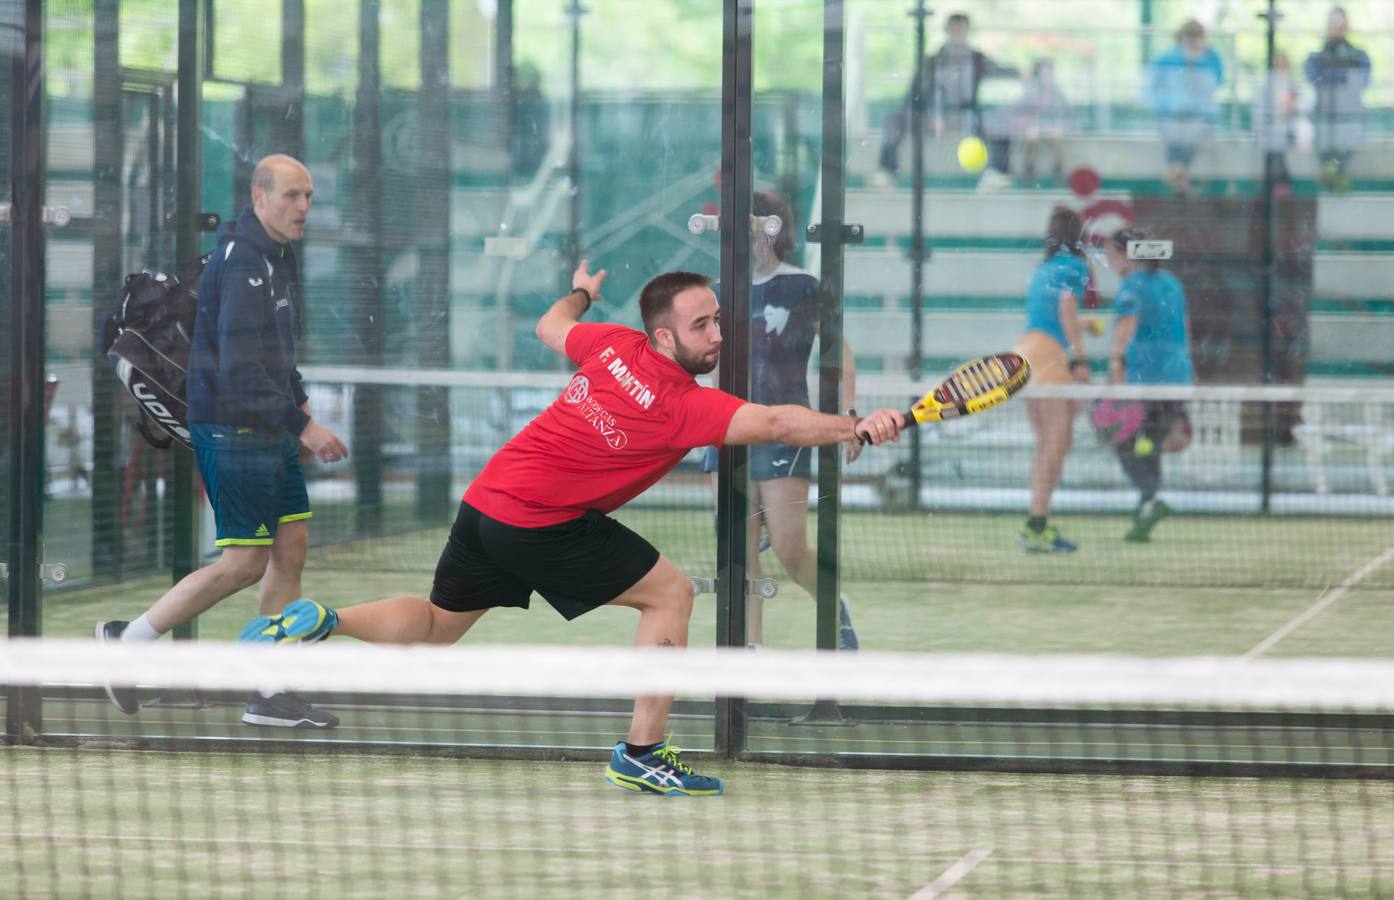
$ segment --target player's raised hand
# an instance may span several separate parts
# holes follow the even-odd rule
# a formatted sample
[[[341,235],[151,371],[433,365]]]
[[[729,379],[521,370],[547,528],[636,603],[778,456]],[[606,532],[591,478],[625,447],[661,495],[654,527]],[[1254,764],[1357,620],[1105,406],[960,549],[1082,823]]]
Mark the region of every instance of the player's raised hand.
[[[608,273],[604,268],[593,274],[589,272],[589,259],[583,259],[573,274],[572,282],[573,288],[581,288],[586,290],[593,301],[601,300],[601,286]]]

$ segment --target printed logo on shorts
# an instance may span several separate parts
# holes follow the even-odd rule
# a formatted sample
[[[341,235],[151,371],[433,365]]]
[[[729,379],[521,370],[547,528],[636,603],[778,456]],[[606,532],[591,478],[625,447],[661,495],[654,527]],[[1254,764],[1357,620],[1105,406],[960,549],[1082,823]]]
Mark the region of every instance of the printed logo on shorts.
[[[259,287],[265,282],[259,277],[251,277],[247,280],[249,284],[254,287]]]
[[[270,531],[264,523],[259,525],[255,532],[255,537],[270,537]]]
[[[589,395],[590,382],[586,376],[577,373],[569,383],[563,392],[562,399],[566,402],[574,405],[583,403]]]

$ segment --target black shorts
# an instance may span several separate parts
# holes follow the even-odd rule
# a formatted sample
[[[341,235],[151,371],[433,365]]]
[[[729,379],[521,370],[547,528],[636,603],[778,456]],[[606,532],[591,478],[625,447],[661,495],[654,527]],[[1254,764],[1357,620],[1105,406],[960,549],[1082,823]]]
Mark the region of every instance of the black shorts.
[[[593,510],[576,519],[554,525],[534,528],[517,527],[495,520],[463,502],[437,565],[430,599],[433,604],[448,611],[462,612],[502,607],[528,608],[534,590],[569,621],[615,599],[641,580],[657,563],[660,553],[642,537],[606,515]]]

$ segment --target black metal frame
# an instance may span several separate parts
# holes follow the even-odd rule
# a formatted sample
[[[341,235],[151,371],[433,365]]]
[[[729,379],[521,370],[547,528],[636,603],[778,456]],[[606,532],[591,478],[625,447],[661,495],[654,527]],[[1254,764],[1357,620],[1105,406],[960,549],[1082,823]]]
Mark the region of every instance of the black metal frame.
[[[350,215],[350,233],[356,235],[360,245],[355,249],[356,288],[353,306],[360,317],[356,331],[361,337],[362,364],[373,366],[383,365],[385,308],[383,293],[383,240],[381,108],[382,89],[379,56],[381,39],[380,0],[359,0],[359,78],[353,118],[353,159]],[[361,535],[377,535],[381,529],[383,496],[382,481],[384,423],[383,390],[380,386],[362,385],[354,390],[352,447],[354,455],[358,511],[357,526]]]
[[[723,326],[724,340],[719,380],[720,389],[741,398],[749,396],[751,256],[749,221],[753,205],[752,112],[753,74],[753,0],[723,0],[722,105],[722,176],[720,192],[720,272],[724,305]],[[746,447],[726,445],[719,454],[717,514],[717,645],[740,647],[746,646],[747,537],[749,528],[748,455]],[[745,743],[745,713],[742,699],[720,698],[716,707],[716,748],[728,756],[743,751]]]
[[[203,0],[179,0],[176,145],[175,260],[192,259],[200,253],[202,210],[202,149],[201,130],[204,39],[206,31],[203,18],[206,11]],[[199,567],[201,523],[198,506],[198,480],[192,452],[172,447],[174,494],[172,579],[176,582]],[[175,628],[174,637],[184,639],[196,636],[197,624],[195,620]]]
[[[926,256],[924,226],[924,120],[925,116],[924,73],[926,46],[925,30],[927,17],[933,14],[921,0],[916,0],[916,6],[909,12],[915,21],[915,56],[910,97],[909,123],[912,157],[912,188],[911,307],[911,344],[908,369],[911,379],[920,379],[923,367],[923,285]]]
[[[91,232],[93,241],[93,283],[114,286],[122,283],[124,255],[122,216],[124,204],[123,164],[124,160],[123,89],[119,57],[119,0],[94,0],[93,72],[94,204]],[[119,505],[120,480],[116,465],[118,427],[121,420],[118,385],[105,361],[94,357],[91,363],[93,431],[92,499],[90,521],[93,571],[119,578],[124,568],[124,540],[100,539],[111,523],[109,518]],[[101,319],[110,311],[98,303],[92,304],[92,334],[100,334]]]
[[[450,366],[450,212],[451,190],[449,25],[450,0],[421,0],[421,86],[418,99],[420,142],[416,198],[416,247],[419,264],[416,299],[419,316],[426,326],[417,331],[418,365],[428,368],[445,368]],[[417,434],[420,458],[416,481],[416,518],[422,525],[449,522],[455,504],[451,488],[450,409],[448,388],[422,387],[417,389]]]
[[[10,61],[12,167],[9,241],[10,283],[8,385],[9,419],[14,423],[8,432],[8,633],[12,636],[41,634],[42,620],[42,583],[39,570],[43,549],[45,268],[46,240],[43,212],[46,164],[44,14],[42,0],[24,0],[21,43]],[[42,708],[37,688],[10,687],[5,708],[6,739],[25,741],[42,730]]]
[[[843,310],[845,225],[845,13],[843,0],[824,0],[822,148],[821,270],[819,284],[819,411],[840,415],[843,368]],[[839,445],[820,447],[818,459],[816,646],[829,651],[838,647],[838,630],[841,470]]]
[[[1261,207],[1262,223],[1260,297],[1260,354],[1263,368],[1262,382],[1271,385],[1277,379],[1273,351],[1274,312],[1276,304],[1276,224],[1274,195],[1278,163],[1277,154],[1270,150],[1264,154]],[[1273,404],[1262,404],[1261,494],[1261,513],[1269,513],[1271,504],[1273,459],[1277,425]],[[1276,0],[1268,0],[1267,12],[1259,14],[1266,24],[1266,70],[1265,88],[1268,92],[1269,115],[1277,115],[1272,92],[1276,29],[1280,16],[1276,8]]]
[[[583,129],[581,119],[582,114],[580,61],[581,47],[581,19],[589,10],[578,0],[571,0],[564,11],[571,22],[571,42],[569,68],[570,93],[569,106],[570,143],[567,162],[567,171],[570,189],[568,210],[569,214],[567,241],[568,270],[561,274],[564,282],[559,291],[570,289],[570,279],[581,258],[582,180],[581,176],[580,143]]]

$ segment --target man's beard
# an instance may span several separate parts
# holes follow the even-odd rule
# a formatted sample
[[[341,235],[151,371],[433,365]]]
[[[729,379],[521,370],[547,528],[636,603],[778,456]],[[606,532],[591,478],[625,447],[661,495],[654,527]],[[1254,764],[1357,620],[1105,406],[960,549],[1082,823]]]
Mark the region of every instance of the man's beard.
[[[693,376],[706,374],[714,370],[719,362],[719,353],[710,362],[706,361],[700,353],[690,350],[677,338],[675,333],[674,337],[676,362]]]

